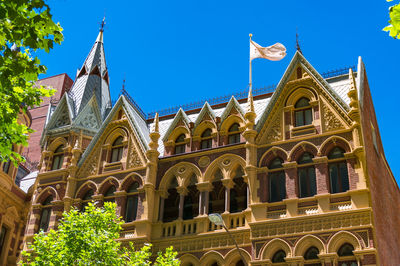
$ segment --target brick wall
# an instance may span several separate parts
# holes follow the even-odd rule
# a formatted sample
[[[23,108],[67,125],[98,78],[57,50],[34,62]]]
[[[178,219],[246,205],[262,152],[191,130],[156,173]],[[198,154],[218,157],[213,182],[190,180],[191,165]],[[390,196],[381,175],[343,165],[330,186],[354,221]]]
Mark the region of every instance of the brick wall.
[[[380,265],[400,265],[400,254],[399,250],[400,244],[400,216],[398,212],[400,205],[400,192],[397,184],[389,169],[387,168],[377,122],[370,91],[365,71],[364,72],[364,83],[363,106],[361,111],[362,121],[362,126],[367,164],[367,169],[370,186],[376,237]],[[372,126],[375,128],[378,152],[376,151],[373,142]]]

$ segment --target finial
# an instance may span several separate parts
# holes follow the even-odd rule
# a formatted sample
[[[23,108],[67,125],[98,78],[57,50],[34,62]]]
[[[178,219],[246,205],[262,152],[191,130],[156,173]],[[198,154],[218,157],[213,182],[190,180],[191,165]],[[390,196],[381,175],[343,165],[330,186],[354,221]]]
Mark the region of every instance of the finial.
[[[153,131],[155,132],[159,132],[159,116],[158,112],[156,112],[154,120],[154,127]]]
[[[296,28],[296,50],[299,51],[302,55],[302,53],[299,42],[299,36],[297,26]]]
[[[252,93],[252,89],[250,86],[248,96],[248,106],[247,111],[250,112],[255,112],[254,105],[253,97]]]
[[[251,32],[249,35],[250,38],[253,36]]]
[[[104,32],[104,28],[106,23],[105,22],[105,14],[101,23],[101,25],[100,32]]]

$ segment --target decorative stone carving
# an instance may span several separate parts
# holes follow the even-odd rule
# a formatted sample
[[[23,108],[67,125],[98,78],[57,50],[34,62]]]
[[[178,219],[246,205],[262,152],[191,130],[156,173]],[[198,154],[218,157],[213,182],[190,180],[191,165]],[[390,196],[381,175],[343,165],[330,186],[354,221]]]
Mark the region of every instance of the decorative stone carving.
[[[322,104],[323,120],[325,130],[328,131],[342,129],[344,128],[344,125],[342,123],[330,109],[326,103]]]
[[[92,176],[90,175],[95,175],[97,172],[98,156],[98,152],[96,152],[94,156],[90,159],[87,165],[86,169],[82,174],[83,177]]]
[[[268,143],[270,143],[281,140],[282,138],[282,134],[281,125],[282,115],[277,115],[279,116],[275,119],[267,132],[266,141]]]
[[[198,164],[199,162],[199,166],[205,168],[203,167],[207,167],[210,163],[210,158],[208,156],[204,156],[200,158]]]
[[[85,119],[82,119],[79,124],[79,125],[87,128],[96,129],[98,128],[98,125],[95,113],[94,113],[93,109],[89,109],[91,110],[85,115]]]
[[[131,168],[139,167],[143,165],[139,155],[136,150],[132,147],[131,146],[129,154],[128,167]]]

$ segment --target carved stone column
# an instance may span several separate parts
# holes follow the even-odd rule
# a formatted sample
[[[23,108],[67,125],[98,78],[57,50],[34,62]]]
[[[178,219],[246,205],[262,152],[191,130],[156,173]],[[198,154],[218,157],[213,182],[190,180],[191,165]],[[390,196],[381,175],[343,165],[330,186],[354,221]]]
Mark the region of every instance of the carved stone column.
[[[177,190],[180,196],[179,207],[179,219],[183,219],[184,203],[185,196],[186,196],[188,192],[187,188],[183,187],[178,187]]]
[[[223,179],[222,182],[225,188],[225,213],[229,213],[230,211],[230,191],[234,184],[232,180],[233,179]]]

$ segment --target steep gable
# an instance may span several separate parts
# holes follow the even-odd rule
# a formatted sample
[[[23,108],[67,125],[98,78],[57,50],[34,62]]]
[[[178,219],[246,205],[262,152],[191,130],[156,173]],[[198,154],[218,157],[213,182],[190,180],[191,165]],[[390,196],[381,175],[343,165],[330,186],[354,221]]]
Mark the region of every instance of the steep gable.
[[[46,130],[48,131],[50,130],[59,129],[65,126],[71,125],[73,118],[73,113],[70,105],[68,101],[68,97],[67,94],[64,94],[57,106],[53,112],[46,126]]]
[[[234,96],[232,96],[221,115],[221,123],[229,116],[232,114],[239,114],[243,119],[245,113],[239,103]]]
[[[184,109],[180,108],[175,116],[173,120],[166,131],[166,132],[162,140],[163,142],[167,141],[170,135],[175,128],[180,125],[184,126],[188,128],[189,128],[189,124],[191,121],[183,110]]]
[[[194,123],[194,127],[196,127],[203,121],[208,120],[215,121],[215,114],[211,107],[208,103],[209,102],[205,102],[201,110]]]
[[[102,121],[95,95],[89,101],[87,105],[84,108],[78,115],[74,121],[73,124],[74,127],[96,132],[100,128],[101,124]]]

